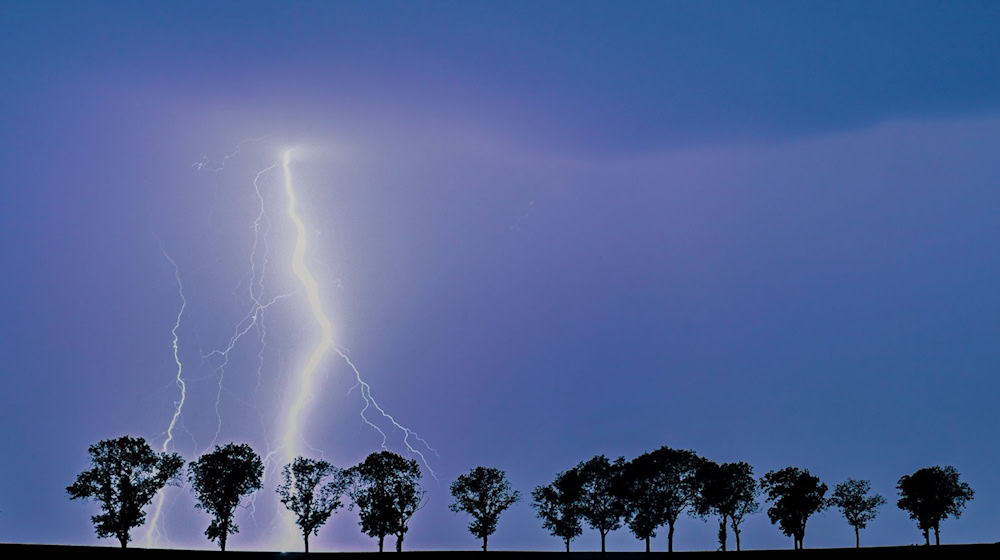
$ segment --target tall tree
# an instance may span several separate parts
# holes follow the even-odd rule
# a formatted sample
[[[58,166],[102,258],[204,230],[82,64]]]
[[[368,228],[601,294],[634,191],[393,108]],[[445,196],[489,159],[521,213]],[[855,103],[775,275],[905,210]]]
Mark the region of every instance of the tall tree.
[[[542,519],[544,528],[548,529],[552,535],[562,538],[565,544],[566,552],[570,552],[570,544],[571,540],[582,533],[581,521],[582,513],[581,504],[583,489],[583,480],[579,471],[575,468],[558,474],[554,482],[548,485],[536,487],[532,492],[533,502],[532,506],[537,510],[538,517]]]
[[[660,480],[662,473],[659,463],[652,453],[644,453],[625,464],[622,481],[625,509],[625,520],[630,530],[636,538],[645,541],[646,553],[651,551],[650,540],[656,537],[656,529],[667,522],[663,501],[659,499],[658,492],[663,486]]]
[[[704,460],[691,450],[678,450],[664,446],[650,453],[653,461],[660,473],[656,483],[656,498],[661,503],[663,518],[668,527],[668,552],[673,552],[674,530],[675,524],[680,515],[693,504],[697,493],[697,483],[696,476],[698,467]]]
[[[737,551],[741,550],[741,525],[746,516],[759,512],[760,506],[756,499],[758,495],[757,481],[753,478],[752,467],[748,464],[740,462],[735,465],[746,465],[737,468],[738,474],[736,474],[737,480],[735,486],[736,500],[736,506],[730,514],[730,525],[735,535]]]
[[[449,507],[454,512],[464,511],[473,517],[468,527],[469,532],[482,540],[482,550],[487,552],[488,537],[495,532],[500,514],[519,500],[520,493],[512,489],[503,470],[495,468],[478,466],[466,474],[460,475],[452,484],[450,488],[454,501]]]
[[[740,525],[746,516],[759,510],[759,505],[757,501],[757,483],[753,475],[752,466],[744,462],[719,464],[705,459],[697,469],[697,480],[698,492],[695,499],[694,512],[698,515],[705,517],[715,515],[719,517],[719,527],[718,534],[721,551],[726,551],[727,541],[727,521],[730,525],[736,538],[737,551],[740,551]]]
[[[177,453],[157,453],[141,438],[123,436],[116,439],[101,441],[87,448],[91,458],[91,468],[80,473],[73,484],[65,488],[71,499],[84,499],[93,498],[99,501],[103,513],[91,517],[98,538],[116,537],[122,548],[126,548],[130,539],[130,530],[145,523],[145,508],[164,485],[176,483],[184,461]]]
[[[886,503],[885,498],[877,494],[869,496],[870,488],[870,481],[850,479],[836,485],[833,493],[828,503],[840,509],[850,525],[854,528],[856,537],[856,548],[860,548],[859,531],[866,528],[868,522],[872,520],[877,516],[878,508]]]
[[[283,479],[277,490],[282,502],[296,517],[296,522],[303,535],[305,552],[309,553],[309,535],[318,535],[319,529],[342,504],[341,499],[347,488],[348,482],[343,470],[336,467],[325,461],[300,457],[296,457],[291,464],[284,465],[282,472]]]
[[[811,515],[824,509],[827,503],[824,498],[827,488],[826,484],[821,483],[818,477],[811,475],[808,470],[790,466],[780,470],[767,472],[760,482],[762,488],[767,494],[767,501],[773,504],[767,512],[772,524],[778,523],[783,533],[794,538],[794,549],[802,549],[807,520]]]
[[[601,537],[601,553],[606,551],[606,537],[609,532],[620,528],[625,511],[622,478],[625,462],[622,457],[611,463],[603,454],[580,464],[576,467],[582,478],[581,515],[593,529],[597,530]]]
[[[383,552],[385,535],[396,535],[396,551],[401,553],[410,518],[422,507],[424,492],[419,485],[421,474],[419,464],[414,459],[406,459],[388,450],[370,454],[362,463],[348,470],[352,485],[349,492],[354,502],[358,507],[362,532],[378,539],[379,552]]]
[[[234,512],[243,497],[251,494],[262,487],[261,480],[263,472],[263,464],[259,456],[249,445],[230,443],[223,446],[215,446],[214,451],[205,454],[189,465],[188,478],[197,499],[196,507],[204,510],[213,517],[204,534],[211,540],[218,540],[221,550],[225,552],[228,535],[239,533],[239,528],[234,519]]]
[[[910,518],[916,520],[925,538],[925,544],[929,545],[929,531],[933,528],[935,535],[935,544],[940,544],[939,533],[939,525],[941,520],[951,516],[959,518],[967,501],[973,498],[974,492],[968,484],[959,480],[959,474],[953,466],[933,466],[920,469],[910,475],[905,475],[900,478],[897,485],[900,497],[896,506],[910,513]]]

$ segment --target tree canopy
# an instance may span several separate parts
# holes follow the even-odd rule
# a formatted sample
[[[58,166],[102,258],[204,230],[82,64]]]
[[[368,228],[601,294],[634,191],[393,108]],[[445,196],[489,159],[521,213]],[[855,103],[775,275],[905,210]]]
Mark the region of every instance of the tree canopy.
[[[325,461],[300,457],[296,457],[291,464],[284,465],[282,471],[282,481],[277,488],[281,501],[296,517],[296,523],[303,534],[305,553],[309,552],[309,534],[318,535],[319,529],[342,504],[341,499],[347,488],[348,480],[343,470],[336,467]]]
[[[929,544],[929,530],[934,529],[936,544],[940,544],[939,531],[940,521],[951,516],[959,518],[967,502],[973,498],[974,492],[968,484],[959,480],[959,474],[953,466],[933,466],[920,469],[909,475],[905,475],[900,478],[897,485],[900,497],[896,506],[910,513],[910,518],[916,520],[925,538],[925,544]]]
[[[405,534],[408,530],[408,522],[413,515],[422,505],[424,492],[419,485],[421,474],[419,464],[413,459],[406,459],[395,453],[386,451],[369,454],[364,462],[349,469],[348,473],[352,483],[350,494],[354,502],[359,507],[360,524],[363,533],[379,539],[379,551],[383,551],[384,537],[391,534],[397,536],[396,549],[400,553]]]
[[[470,533],[483,541],[482,550],[487,552],[488,537],[495,532],[500,514],[519,500],[520,493],[512,489],[504,471],[496,468],[477,466],[468,473],[460,475],[451,485],[450,490],[454,500],[449,507],[454,512],[464,511],[473,517],[468,527]]]
[[[583,490],[583,480],[580,471],[574,468],[558,474],[555,480],[549,485],[536,487],[532,492],[533,502],[532,506],[536,509],[538,517],[542,519],[544,528],[548,529],[552,535],[563,539],[567,552],[569,552],[571,540],[582,533],[581,521],[582,513],[581,503]]]
[[[91,458],[91,468],[80,473],[73,484],[65,488],[71,499],[83,499],[94,498],[100,502],[102,513],[91,517],[98,538],[115,537],[124,549],[131,539],[130,530],[145,523],[145,508],[165,485],[176,481],[184,460],[176,453],[157,453],[141,438],[123,436],[116,439],[103,440],[87,448]]]
[[[767,472],[760,482],[761,488],[767,493],[767,501],[773,504],[767,512],[772,524],[777,523],[784,534],[793,537],[795,549],[802,549],[807,520],[811,515],[824,509],[827,504],[824,497],[828,488],[819,478],[810,474],[808,470],[790,466],[780,470]]]
[[[204,533],[211,540],[218,540],[221,550],[225,551],[228,535],[239,533],[239,528],[234,519],[234,512],[242,498],[261,488],[261,479],[263,472],[263,464],[259,456],[249,445],[230,443],[222,447],[216,446],[214,451],[205,454],[189,465],[188,478],[197,499],[196,507],[204,510],[214,517]]]

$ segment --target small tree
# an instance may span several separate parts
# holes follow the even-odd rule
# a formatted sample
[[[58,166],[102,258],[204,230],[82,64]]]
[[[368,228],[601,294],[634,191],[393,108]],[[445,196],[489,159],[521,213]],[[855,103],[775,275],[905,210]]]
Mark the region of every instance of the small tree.
[[[482,551],[487,552],[488,537],[495,532],[500,514],[519,500],[520,493],[512,489],[503,471],[497,468],[477,466],[468,473],[459,476],[449,489],[455,501],[448,507],[454,512],[464,511],[473,516],[468,528],[473,537],[482,538]]]
[[[214,517],[204,533],[212,541],[218,539],[221,550],[225,552],[228,535],[239,533],[239,528],[234,519],[234,512],[242,498],[261,488],[261,479],[263,472],[263,464],[260,458],[249,445],[230,443],[222,447],[216,446],[214,451],[205,454],[189,465],[188,478],[197,499],[196,507],[204,510]]]
[[[795,549],[802,549],[806,524],[809,517],[825,508],[826,504],[824,497],[828,487],[807,470],[794,467],[788,467],[781,470],[767,472],[760,482],[762,488],[767,494],[767,501],[774,503],[767,512],[772,524],[778,523],[783,533],[789,536],[793,536]]]
[[[929,545],[929,531],[933,528],[935,535],[935,544],[940,544],[939,533],[939,522],[951,516],[959,518],[967,501],[973,499],[974,493],[969,484],[959,481],[959,472],[952,466],[942,467],[934,466],[920,469],[912,474],[903,476],[899,479],[897,487],[900,495],[897,505],[900,509],[910,512],[910,519],[915,519],[925,538],[925,544]]]
[[[622,457],[612,463],[602,454],[578,465],[577,469],[581,474],[583,486],[581,505],[581,514],[591,527],[599,532],[601,539],[601,553],[606,551],[606,537],[609,532],[620,528],[625,512],[622,478],[625,463]]]
[[[94,498],[100,502],[103,513],[91,517],[98,538],[116,537],[122,548],[126,548],[130,538],[130,530],[145,523],[145,508],[165,485],[175,483],[184,461],[177,453],[157,453],[141,438],[123,436],[112,440],[103,440],[89,447],[88,451],[91,457],[91,468],[79,474],[74,483],[66,488],[71,500]]]
[[[565,544],[566,552],[570,552],[570,544],[571,540],[582,533],[581,520],[582,515],[581,502],[583,490],[583,482],[580,472],[575,468],[558,474],[554,482],[550,485],[537,487],[532,491],[533,502],[532,506],[537,510],[538,517],[542,519],[544,528],[548,529],[552,535],[562,538]]]
[[[309,534],[318,535],[319,529],[342,504],[341,497],[346,491],[348,483],[343,471],[325,461],[296,457],[292,463],[283,467],[283,482],[276,488],[283,504],[296,516],[296,523],[302,532],[305,552],[309,552]]]
[[[736,539],[736,549],[740,551],[740,525],[746,516],[759,510],[759,505],[756,501],[757,491],[757,483],[753,476],[752,466],[744,462],[718,464],[705,459],[697,470],[698,493],[695,499],[694,512],[703,517],[717,514],[720,523],[718,533],[721,551],[726,551],[727,537],[727,522],[731,525]]]
[[[847,481],[837,484],[828,503],[840,509],[850,525],[854,528],[856,539],[856,548],[860,548],[859,531],[866,528],[868,522],[872,520],[877,516],[878,508],[886,503],[885,498],[877,494],[869,496],[870,488],[870,482],[866,480],[860,480],[848,479]]]
[[[369,455],[363,463],[351,468],[348,472],[352,485],[350,493],[354,503],[359,509],[360,523],[363,533],[379,539],[379,552],[383,551],[384,539],[387,534],[397,536],[396,551],[401,553],[403,540],[411,517],[421,507],[424,494],[419,485],[421,475],[419,464],[413,459],[408,460],[390,451],[382,451]]]

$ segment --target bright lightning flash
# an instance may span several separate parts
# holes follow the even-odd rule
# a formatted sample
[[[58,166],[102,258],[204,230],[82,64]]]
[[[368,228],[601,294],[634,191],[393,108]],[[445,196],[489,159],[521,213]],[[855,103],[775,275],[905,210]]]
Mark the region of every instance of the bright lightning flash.
[[[295,228],[296,238],[292,256],[292,271],[302,285],[313,318],[319,327],[320,335],[318,342],[309,355],[298,376],[297,390],[288,411],[285,429],[280,443],[288,455],[294,457],[298,453],[301,434],[300,420],[303,412],[312,395],[315,377],[324,358],[333,346],[333,327],[332,322],[325,312],[321,301],[318,282],[306,264],[305,259],[307,246],[306,227],[297,210],[297,198],[293,185],[290,166],[292,150],[286,150],[283,155],[282,164],[284,175],[284,186],[288,201],[287,212]]]
[[[369,420],[365,413],[371,407],[375,408],[382,417],[404,434],[403,443],[409,452],[419,457],[430,474],[437,480],[436,473],[431,468],[422,452],[410,443],[411,437],[433,453],[438,454],[429,444],[414,431],[401,424],[390,414],[382,408],[372,395],[370,385],[364,381],[358,368],[344,351],[334,346],[332,321],[324,310],[321,300],[318,282],[306,264],[307,239],[305,225],[297,210],[298,202],[292,179],[291,168],[292,150],[285,150],[282,160],[285,191],[288,199],[287,214],[295,226],[296,238],[292,256],[292,271],[302,285],[313,317],[320,329],[320,339],[310,354],[299,375],[298,390],[289,409],[281,445],[287,453],[298,452],[301,435],[300,419],[312,397],[315,376],[327,354],[332,350],[345,361],[353,373],[365,404],[361,412],[362,420],[382,436],[381,447],[386,448],[387,435],[380,427]]]
[[[166,437],[162,445],[161,452],[168,452],[174,435],[174,430],[183,410],[186,398],[186,384],[183,375],[183,364],[179,356],[179,337],[178,333],[187,303],[183,288],[178,265],[162,246],[160,248],[163,255],[173,267],[175,279],[181,304],[171,331],[173,357],[176,367],[175,381],[179,390],[179,398],[175,403],[175,409],[170,421],[166,430]],[[158,494],[153,515],[148,525],[145,541],[152,545],[161,534],[159,527],[162,509],[164,504],[165,496],[162,490]]]

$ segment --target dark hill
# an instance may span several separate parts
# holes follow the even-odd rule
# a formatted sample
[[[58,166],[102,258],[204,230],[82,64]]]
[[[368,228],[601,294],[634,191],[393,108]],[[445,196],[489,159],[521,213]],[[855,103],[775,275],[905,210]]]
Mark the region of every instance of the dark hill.
[[[790,549],[768,550],[749,550],[738,553],[740,558],[749,559],[771,558],[775,556],[801,559],[864,558],[887,558],[900,553],[904,558],[945,558],[1000,557],[1000,543],[930,546],[876,547],[864,548],[806,549],[800,552]],[[105,558],[178,559],[220,558],[221,551],[128,548],[124,550],[116,547],[74,546],[21,544],[0,544],[0,559],[53,557],[59,559]],[[710,556],[716,552],[648,552],[575,552],[491,551],[486,553],[492,560],[635,560],[654,557],[662,558],[666,556],[682,558]],[[480,551],[410,551],[405,553],[409,558],[455,560],[461,558],[483,556]],[[247,560],[306,558],[303,553],[246,552],[228,550],[223,558],[234,560],[234,556]],[[378,552],[312,552],[308,557],[335,556],[338,560],[371,559]],[[387,557],[394,552],[386,552]]]

